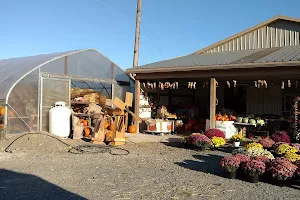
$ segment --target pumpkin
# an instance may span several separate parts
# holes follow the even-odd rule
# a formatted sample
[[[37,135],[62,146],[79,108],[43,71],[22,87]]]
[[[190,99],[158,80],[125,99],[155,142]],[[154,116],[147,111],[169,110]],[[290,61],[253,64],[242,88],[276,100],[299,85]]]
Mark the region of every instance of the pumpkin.
[[[197,120],[193,119],[194,120],[190,120],[189,119],[188,124],[192,126],[197,124],[199,122]]]
[[[185,124],[184,127],[186,131],[191,131],[192,130],[192,126],[189,124]]]
[[[200,131],[203,127],[203,125],[201,124],[197,124],[192,126],[193,131]]]
[[[88,137],[89,136],[91,132],[90,128],[86,127],[84,129],[84,133],[85,137]]]
[[[113,131],[115,127],[112,123],[109,127],[109,130]]]
[[[104,125],[104,129],[107,129],[109,127],[109,123],[107,122],[105,122]]]
[[[86,120],[82,120],[83,126],[88,126],[88,121]]]
[[[136,125],[135,127],[132,123],[128,128],[128,132],[134,134],[138,131],[137,130]]]
[[[113,132],[106,132],[105,135],[105,141],[112,141],[113,140],[112,133]]]
[[[1,106],[0,109],[0,116],[4,116],[5,114],[5,108]]]
[[[237,120],[236,116],[230,115],[230,120],[232,121],[236,121]]]

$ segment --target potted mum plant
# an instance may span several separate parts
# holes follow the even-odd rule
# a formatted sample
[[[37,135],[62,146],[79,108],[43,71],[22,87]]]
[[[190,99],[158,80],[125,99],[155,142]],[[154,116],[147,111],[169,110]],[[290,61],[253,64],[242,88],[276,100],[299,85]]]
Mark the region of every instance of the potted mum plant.
[[[271,174],[272,178],[276,181],[274,181],[276,184],[281,186],[286,184],[287,183],[286,181],[292,178],[294,175],[297,169],[297,166],[291,163],[292,162],[288,159],[283,157],[278,157],[268,164],[268,166],[267,171]]]
[[[214,137],[216,136],[212,137],[211,142],[211,149],[214,150],[218,149],[220,146],[224,146],[226,143],[225,139],[221,137]]]
[[[257,142],[259,143],[265,148],[269,150],[269,149],[273,148],[271,147],[275,144],[275,140],[274,142],[271,138],[266,137],[266,138],[261,139]]]
[[[221,157],[220,164],[221,168],[225,170],[227,177],[231,179],[236,179],[236,174],[237,170],[239,167],[240,163],[240,159],[238,157],[232,156],[226,156],[222,158]]]
[[[239,147],[240,146],[240,142],[243,140],[243,136],[239,134],[236,134],[234,135],[230,138],[233,143],[234,148],[235,147]]]
[[[257,160],[252,159],[251,161],[245,162],[241,164],[241,168],[244,172],[246,176],[246,180],[249,182],[253,183],[257,183],[259,180],[259,176],[263,174],[265,172],[266,168],[266,166],[264,162]]]
[[[199,133],[195,133],[191,134],[188,138],[188,144],[192,145],[195,150],[203,151],[210,147],[211,143],[211,141],[208,137],[203,134]]]

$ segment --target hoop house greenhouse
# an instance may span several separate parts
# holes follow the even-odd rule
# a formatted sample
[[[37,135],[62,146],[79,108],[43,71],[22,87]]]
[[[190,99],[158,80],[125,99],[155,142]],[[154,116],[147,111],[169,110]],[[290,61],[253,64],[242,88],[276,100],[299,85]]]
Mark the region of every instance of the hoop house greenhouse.
[[[0,60],[0,90],[1,120],[2,136],[6,133],[31,132],[38,131],[48,131],[49,127],[48,112],[55,102],[60,101],[65,101],[67,106],[71,106],[71,92],[72,88],[79,88],[92,89],[111,99],[115,96],[124,99],[125,92],[131,90],[132,81],[128,75],[114,63],[97,51],[93,49],[81,50],[47,54],[25,57]]]

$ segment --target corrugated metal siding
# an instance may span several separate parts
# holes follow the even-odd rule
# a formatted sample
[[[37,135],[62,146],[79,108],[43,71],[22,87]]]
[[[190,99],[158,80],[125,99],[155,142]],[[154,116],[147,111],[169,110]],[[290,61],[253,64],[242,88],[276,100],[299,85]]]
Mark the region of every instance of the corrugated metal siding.
[[[258,114],[268,114],[281,115],[282,109],[282,91],[280,87],[278,86],[269,86],[268,88],[264,89],[260,89],[256,88],[253,86],[248,86],[247,89],[247,113]]]
[[[242,36],[229,41],[213,48],[205,52],[208,53],[219,52],[244,50],[257,49],[275,47],[279,47],[299,45],[300,43],[300,23],[283,20],[279,20],[273,23],[255,30]]]

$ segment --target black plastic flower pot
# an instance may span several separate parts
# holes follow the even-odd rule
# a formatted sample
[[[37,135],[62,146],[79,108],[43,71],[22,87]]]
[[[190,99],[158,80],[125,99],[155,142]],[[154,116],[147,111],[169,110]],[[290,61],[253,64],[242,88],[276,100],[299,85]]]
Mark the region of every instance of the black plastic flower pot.
[[[259,175],[250,175],[246,174],[245,177],[246,175],[246,181],[252,183],[258,183],[259,181]]]
[[[237,175],[237,172],[236,171],[232,172],[227,172],[226,170],[226,178],[232,179],[236,179]]]
[[[195,145],[194,150],[199,151],[205,151],[206,150],[205,146],[196,146]]]

